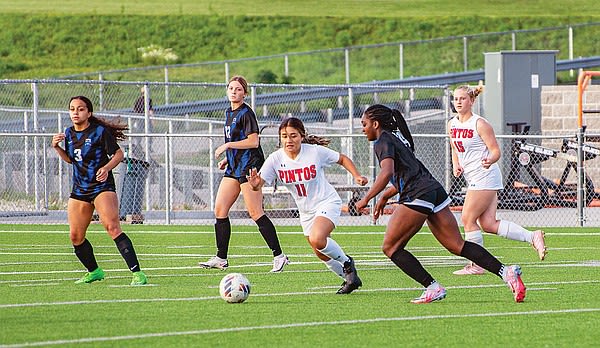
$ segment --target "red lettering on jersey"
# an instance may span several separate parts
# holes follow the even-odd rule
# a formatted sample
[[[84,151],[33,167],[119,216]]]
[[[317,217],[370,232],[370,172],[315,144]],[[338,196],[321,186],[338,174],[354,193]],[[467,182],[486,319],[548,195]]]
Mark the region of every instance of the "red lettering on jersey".
[[[310,167],[299,168],[287,170],[278,170],[278,173],[280,180],[286,183],[291,183],[301,181],[308,181],[315,178],[317,174],[315,165],[308,166]]]
[[[306,181],[307,181],[311,179],[311,176],[310,167],[306,167],[303,169],[304,179]]]
[[[457,139],[460,138],[473,138],[474,134],[474,130],[472,129],[462,129],[455,128],[451,129],[450,134],[451,138]]]

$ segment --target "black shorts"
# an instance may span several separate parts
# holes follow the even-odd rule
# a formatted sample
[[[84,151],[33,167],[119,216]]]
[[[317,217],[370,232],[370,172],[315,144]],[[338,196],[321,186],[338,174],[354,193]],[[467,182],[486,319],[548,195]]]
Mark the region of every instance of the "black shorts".
[[[433,214],[438,212],[450,204],[451,200],[448,196],[444,188],[440,187],[436,189],[425,193],[413,200],[408,202],[403,202],[404,205],[409,208],[424,214],[429,215]]]
[[[73,193],[70,194],[70,198],[81,201],[89,203],[93,203],[93,202],[98,195],[104,192],[114,192],[116,191],[111,189],[107,189],[96,193],[84,195],[77,195]]]
[[[249,181],[248,180],[246,176],[239,177],[231,176],[233,175],[224,174],[224,177],[231,178],[237,180],[240,185],[245,183]]]

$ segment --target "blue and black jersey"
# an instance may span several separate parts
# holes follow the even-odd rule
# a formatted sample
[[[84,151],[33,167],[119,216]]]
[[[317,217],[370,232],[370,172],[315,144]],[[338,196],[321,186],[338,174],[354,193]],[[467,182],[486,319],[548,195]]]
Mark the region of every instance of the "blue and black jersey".
[[[65,150],[70,159],[73,166],[73,178],[72,194],[79,196],[92,196],[104,191],[115,191],[115,183],[112,171],[109,174],[106,182],[100,182],[96,180],[96,174],[98,170],[109,162],[111,156],[120,148],[111,132],[103,126],[99,124],[91,123],[89,127],[82,131],[75,131],[74,127],[70,127],[65,130]]]
[[[400,202],[412,201],[423,194],[443,187],[431,174],[425,166],[418,160],[409,146],[407,141],[403,139],[401,134],[392,133],[388,131],[383,131],[378,139],[374,144],[374,150],[379,162],[386,158],[392,158],[394,162],[394,172],[390,183],[398,190],[400,197]]]
[[[224,128],[225,142],[233,142],[247,139],[249,134],[259,133],[259,129],[257,119],[255,113],[248,104],[244,103],[240,107],[233,111],[230,106],[226,111],[226,120]],[[258,148],[246,149],[228,149],[226,153],[228,164],[224,175],[237,178],[244,177],[249,174],[249,169],[256,168],[259,170],[265,160],[263,151],[259,144]]]

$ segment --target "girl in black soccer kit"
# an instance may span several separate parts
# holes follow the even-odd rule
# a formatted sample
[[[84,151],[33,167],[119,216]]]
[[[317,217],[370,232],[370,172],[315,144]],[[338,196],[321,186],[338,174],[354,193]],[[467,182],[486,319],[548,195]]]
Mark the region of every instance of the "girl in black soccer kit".
[[[98,213],[100,220],[107,232],[113,240],[133,275],[132,285],[147,285],[147,278],[140,268],[136,254],[130,239],[122,230],[119,222],[118,201],[112,171],[125,156],[116,141],[125,139],[123,132],[128,127],[115,123],[111,123],[93,116],[93,106],[90,100],[84,96],[71,97],[69,104],[69,113],[73,125],[61,133],[54,135],[52,139],[52,146],[64,161],[73,165],[73,185],[67,208],[70,231],[70,237],[76,256],[89,271],[75,283],[89,283],[104,279],[105,273],[97,264],[91,243],[86,239],[86,232],[95,209]],[[59,144],[64,141],[64,150]]]
[[[382,213],[388,199],[399,193],[400,205],[395,209],[388,222],[382,248],[383,252],[401,269],[412,278],[426,288],[421,296],[412,300],[411,303],[428,303],[446,298],[446,290],[426,271],[418,260],[405,248],[408,242],[422,227],[425,221],[435,238],[451,253],[465,257],[502,278],[508,285],[513,293],[516,302],[521,302],[525,299],[526,289],[521,279],[521,270],[519,265],[508,266],[504,265],[484,248],[474,243],[463,240],[456,220],[449,208],[450,199],[442,186],[430,173],[427,169],[414,155],[414,143],[406,123],[400,111],[378,104],[366,109],[361,120],[363,131],[369,141],[374,141],[374,148],[381,170],[373,185],[361,200],[356,203],[356,209],[363,209],[371,199],[385,189],[374,209],[374,218],[377,219]],[[393,185],[386,190],[388,182]]]
[[[226,169],[218,190],[215,202],[215,215],[216,219],[215,228],[217,255],[205,262],[200,262],[200,266],[206,268],[226,269],[229,265],[227,260],[228,250],[231,233],[231,227],[228,215],[231,208],[241,192],[248,213],[258,226],[260,233],[274,255],[272,273],[281,272],[289,262],[288,258],[282,251],[273,223],[265,214],[262,207],[263,201],[262,191],[254,191],[247,181],[247,176],[252,168],[260,169],[265,160],[264,155],[260,146],[258,122],[254,113],[250,106],[243,101],[248,92],[248,83],[242,76],[234,76],[229,81],[227,88],[227,95],[231,106],[225,111],[226,119],[224,127],[225,143],[215,150],[215,158],[219,158],[224,152],[227,156],[217,164],[221,170]]]

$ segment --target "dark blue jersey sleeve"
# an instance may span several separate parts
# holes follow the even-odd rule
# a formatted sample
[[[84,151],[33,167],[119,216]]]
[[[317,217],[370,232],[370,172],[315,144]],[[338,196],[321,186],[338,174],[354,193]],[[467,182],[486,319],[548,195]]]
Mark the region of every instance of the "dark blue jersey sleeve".
[[[115,154],[118,149],[120,149],[120,147],[117,142],[116,139],[110,130],[106,128],[104,128],[103,133],[103,139],[104,145],[107,155],[111,156]]]

